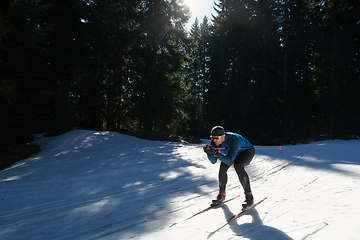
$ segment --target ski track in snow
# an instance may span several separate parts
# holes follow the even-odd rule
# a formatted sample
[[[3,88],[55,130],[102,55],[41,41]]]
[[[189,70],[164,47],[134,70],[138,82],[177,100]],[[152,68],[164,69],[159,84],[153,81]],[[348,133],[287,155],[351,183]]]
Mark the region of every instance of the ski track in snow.
[[[205,139],[203,144],[186,144],[143,140],[112,132],[102,132],[77,130],[56,137],[38,138],[34,142],[42,146],[42,152],[19,162],[0,172],[0,239],[164,239],[274,239],[278,240],[299,239],[358,239],[360,228],[358,221],[360,214],[357,198],[360,193],[360,140],[339,140],[323,141],[305,145],[283,146],[282,150],[271,148],[256,149],[256,154],[252,162],[247,168],[255,198],[269,197],[263,203],[212,235],[208,233],[223,224],[230,217],[240,211],[243,196],[170,228],[170,223],[180,221],[208,207],[212,199],[216,197],[218,190],[217,178],[219,163],[212,165],[207,159],[201,148],[209,142]],[[228,174],[227,198],[243,193],[234,169],[230,167]]]

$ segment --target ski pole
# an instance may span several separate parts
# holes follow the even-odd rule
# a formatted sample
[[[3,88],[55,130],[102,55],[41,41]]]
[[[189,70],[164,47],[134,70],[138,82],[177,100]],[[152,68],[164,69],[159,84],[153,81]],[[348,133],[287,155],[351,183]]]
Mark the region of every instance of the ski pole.
[[[282,149],[281,145],[280,147],[253,147],[256,148],[278,148],[279,150],[283,150]],[[247,149],[252,147],[239,147],[239,149]],[[217,149],[230,149],[228,148],[214,148]]]

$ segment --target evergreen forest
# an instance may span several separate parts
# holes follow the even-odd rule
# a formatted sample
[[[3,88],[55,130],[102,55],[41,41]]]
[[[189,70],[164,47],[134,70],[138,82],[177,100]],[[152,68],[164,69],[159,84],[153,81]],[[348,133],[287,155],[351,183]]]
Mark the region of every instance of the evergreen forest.
[[[193,135],[197,137],[208,138],[211,127],[215,125],[223,125],[225,130],[239,133],[255,144],[282,144],[313,141],[322,138],[350,138],[360,134],[360,0],[219,0],[213,5],[217,13],[210,18],[196,19],[189,31],[184,27],[190,17],[190,11],[181,0],[0,0],[0,145],[12,143],[30,142],[33,134],[46,132],[56,135],[75,129],[126,132],[146,131]]]

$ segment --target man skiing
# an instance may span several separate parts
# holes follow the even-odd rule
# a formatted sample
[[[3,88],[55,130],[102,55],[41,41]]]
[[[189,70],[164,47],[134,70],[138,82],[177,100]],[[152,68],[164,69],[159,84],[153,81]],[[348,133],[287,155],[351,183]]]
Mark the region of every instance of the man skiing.
[[[216,126],[212,128],[210,135],[211,141],[211,146],[206,145],[203,151],[207,154],[208,158],[212,164],[216,163],[218,158],[221,162],[219,173],[219,193],[217,197],[213,202],[212,206],[218,205],[225,200],[227,179],[227,171],[233,164],[245,194],[245,200],[243,204],[243,208],[249,207],[253,204],[254,200],[251,190],[249,177],[244,168],[245,166],[249,165],[252,160],[255,153],[255,149],[249,141],[237,133],[225,132],[223,126]],[[220,148],[222,149],[215,149]]]

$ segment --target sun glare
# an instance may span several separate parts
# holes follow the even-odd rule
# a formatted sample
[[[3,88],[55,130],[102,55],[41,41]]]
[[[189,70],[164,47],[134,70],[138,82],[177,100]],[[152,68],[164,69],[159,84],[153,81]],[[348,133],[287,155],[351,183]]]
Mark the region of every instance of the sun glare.
[[[191,12],[194,13],[197,11],[200,6],[202,0],[183,0],[186,6],[188,6]]]

